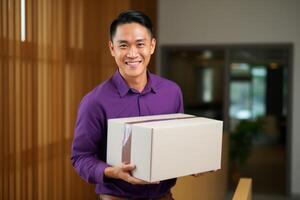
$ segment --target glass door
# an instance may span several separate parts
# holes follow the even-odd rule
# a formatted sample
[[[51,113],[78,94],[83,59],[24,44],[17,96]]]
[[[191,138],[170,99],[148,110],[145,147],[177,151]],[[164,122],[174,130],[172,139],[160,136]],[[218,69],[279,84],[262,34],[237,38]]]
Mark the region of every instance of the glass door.
[[[273,194],[285,194],[286,172],[287,164],[286,166],[287,153],[286,142],[287,126],[286,122],[288,117],[286,112],[287,104],[287,85],[288,80],[286,75],[288,63],[288,50],[283,48],[246,47],[233,48],[229,50],[228,60],[229,72],[229,98],[228,108],[230,139],[230,184],[233,188],[237,183],[236,177],[252,177],[255,183],[255,185],[253,189],[254,193]]]
[[[255,184],[253,188],[254,193],[273,194],[286,194],[286,186],[289,164],[288,157],[290,147],[286,143],[289,135],[290,109],[289,101],[290,95],[289,79],[290,69],[291,45],[222,45],[192,46],[185,45],[181,46],[168,46],[162,48],[162,75],[176,82],[181,88],[183,93],[185,112],[199,116],[224,120],[224,133],[229,133],[229,146],[230,152],[229,169],[229,188],[235,188],[239,177],[252,177]]]

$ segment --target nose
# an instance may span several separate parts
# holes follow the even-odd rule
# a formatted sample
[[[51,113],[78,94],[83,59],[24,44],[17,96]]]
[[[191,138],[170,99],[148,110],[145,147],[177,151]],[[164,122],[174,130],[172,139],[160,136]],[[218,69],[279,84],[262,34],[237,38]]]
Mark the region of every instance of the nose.
[[[129,58],[133,58],[137,57],[138,53],[137,48],[135,47],[130,47],[129,51],[128,49],[127,57]]]

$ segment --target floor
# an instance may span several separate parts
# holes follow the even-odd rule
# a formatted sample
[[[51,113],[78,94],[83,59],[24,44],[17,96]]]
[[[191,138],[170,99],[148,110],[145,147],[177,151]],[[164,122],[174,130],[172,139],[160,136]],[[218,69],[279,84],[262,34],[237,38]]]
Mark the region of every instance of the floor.
[[[300,198],[294,198],[280,195],[276,195],[260,194],[256,194],[254,195],[253,196],[253,200],[299,200]]]
[[[300,197],[296,198],[295,196],[294,198],[280,195],[263,194],[254,194],[252,199],[255,200],[300,200]],[[227,196],[227,200],[232,200],[233,194],[231,193],[230,192]]]
[[[253,182],[253,200],[283,200],[296,199],[294,198],[287,197],[286,192],[286,162],[285,149],[283,145],[277,144],[271,144],[267,145],[256,145],[253,149],[250,157],[247,163],[240,171],[240,177],[251,177]],[[229,185],[231,191],[233,191],[235,187],[231,181]]]
[[[270,194],[274,195],[275,194],[282,195],[286,194],[286,171],[285,148],[281,145],[261,145],[253,148],[253,150],[248,162],[245,166],[241,171],[241,175],[244,176],[252,177],[253,181],[253,193],[266,194]]]

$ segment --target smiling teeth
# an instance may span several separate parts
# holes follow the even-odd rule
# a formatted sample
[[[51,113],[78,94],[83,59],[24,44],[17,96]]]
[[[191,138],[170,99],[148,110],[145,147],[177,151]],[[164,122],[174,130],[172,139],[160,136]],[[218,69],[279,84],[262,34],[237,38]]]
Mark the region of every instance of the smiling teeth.
[[[142,62],[140,61],[137,61],[133,62],[125,62],[125,64],[130,65],[136,65]]]

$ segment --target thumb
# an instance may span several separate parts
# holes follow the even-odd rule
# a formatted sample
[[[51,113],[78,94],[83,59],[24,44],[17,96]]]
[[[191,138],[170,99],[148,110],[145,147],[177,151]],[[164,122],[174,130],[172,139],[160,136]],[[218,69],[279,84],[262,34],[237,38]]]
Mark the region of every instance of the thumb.
[[[132,171],[135,167],[135,165],[131,164],[122,164],[122,166],[121,167],[123,171]]]

